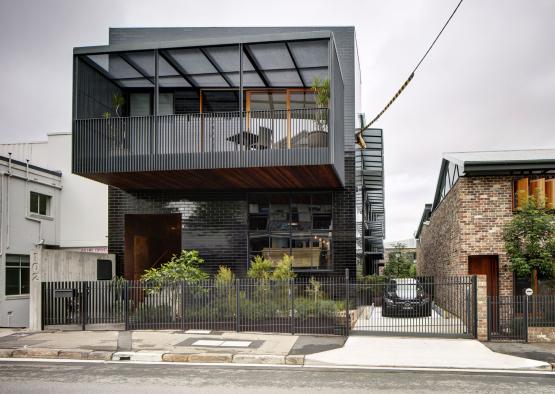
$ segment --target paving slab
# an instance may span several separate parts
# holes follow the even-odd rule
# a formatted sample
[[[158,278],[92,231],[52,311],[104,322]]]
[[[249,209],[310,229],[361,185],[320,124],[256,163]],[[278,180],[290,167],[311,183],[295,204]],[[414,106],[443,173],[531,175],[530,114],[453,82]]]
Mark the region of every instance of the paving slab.
[[[523,370],[551,370],[551,365],[545,362],[507,355],[494,352],[477,340],[461,339],[389,337],[367,336],[353,336],[348,338],[342,348],[311,354],[305,356],[305,365],[334,365],[380,367],[452,368],[475,369]]]

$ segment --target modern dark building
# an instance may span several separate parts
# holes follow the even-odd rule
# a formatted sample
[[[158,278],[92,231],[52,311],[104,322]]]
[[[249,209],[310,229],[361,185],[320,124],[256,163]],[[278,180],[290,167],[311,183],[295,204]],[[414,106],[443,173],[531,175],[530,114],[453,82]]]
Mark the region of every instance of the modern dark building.
[[[205,270],[214,273],[221,264],[231,267],[238,276],[244,275],[253,257],[259,254],[277,260],[285,253],[294,255],[294,269],[301,275],[342,275],[348,267],[354,274],[356,265],[355,149],[355,115],[358,111],[360,77],[354,27],[236,27],[229,28],[110,28],[109,45],[74,48],[73,119],[73,172],[109,185],[109,251],[116,254],[119,273],[130,279],[139,277],[145,269],[160,264],[182,249],[196,249],[206,261]]]

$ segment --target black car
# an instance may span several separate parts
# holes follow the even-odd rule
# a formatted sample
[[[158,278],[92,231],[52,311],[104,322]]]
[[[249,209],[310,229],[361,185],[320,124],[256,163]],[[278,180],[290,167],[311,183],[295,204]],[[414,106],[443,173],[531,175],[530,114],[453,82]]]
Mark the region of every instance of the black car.
[[[396,316],[399,317],[416,317],[431,316],[431,300],[424,292],[421,284],[417,279],[411,278],[399,278],[395,279],[391,279],[386,286],[383,297],[382,310],[382,317],[389,317]]]

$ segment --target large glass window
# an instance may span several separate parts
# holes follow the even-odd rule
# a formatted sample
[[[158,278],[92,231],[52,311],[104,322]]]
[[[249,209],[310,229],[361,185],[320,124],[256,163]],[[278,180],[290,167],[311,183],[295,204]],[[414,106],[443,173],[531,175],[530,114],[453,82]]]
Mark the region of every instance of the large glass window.
[[[6,284],[5,291],[6,295],[18,295],[29,294],[29,280],[30,260],[28,255],[6,255]]]
[[[293,256],[293,269],[298,270],[320,270],[331,269],[332,209],[332,198],[331,193],[276,193],[272,194],[258,193],[249,194],[249,249],[251,259],[258,255],[277,261],[287,254]]]

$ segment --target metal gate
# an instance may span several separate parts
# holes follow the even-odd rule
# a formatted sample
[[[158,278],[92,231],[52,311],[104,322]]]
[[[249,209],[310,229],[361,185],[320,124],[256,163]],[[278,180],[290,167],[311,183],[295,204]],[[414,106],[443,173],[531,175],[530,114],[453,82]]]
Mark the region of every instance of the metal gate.
[[[476,303],[476,278],[472,276],[440,278],[428,277],[380,280],[379,283],[355,283],[353,296],[356,300],[356,315],[351,326],[351,334],[357,334],[460,337],[474,338],[477,332]]]
[[[495,341],[517,341],[528,342],[529,330],[545,328],[550,329],[555,326],[555,295],[537,295],[531,296],[523,295],[521,296],[498,296],[488,297],[487,307],[488,317],[488,340]]]

